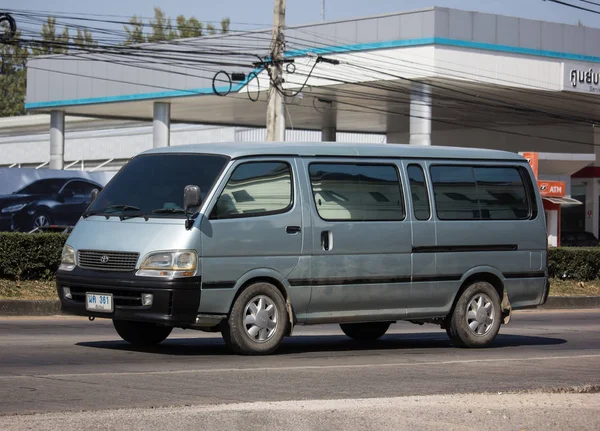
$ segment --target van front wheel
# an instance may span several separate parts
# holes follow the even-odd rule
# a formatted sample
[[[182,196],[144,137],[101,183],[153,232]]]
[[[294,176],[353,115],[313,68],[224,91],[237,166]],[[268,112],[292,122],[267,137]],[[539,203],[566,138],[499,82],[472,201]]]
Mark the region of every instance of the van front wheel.
[[[170,334],[173,328],[168,326],[164,326],[153,323],[118,320],[113,320],[113,326],[122,339],[136,346],[147,347],[158,344],[165,340]]]
[[[384,322],[372,322],[368,323],[362,323],[340,324],[340,327],[346,336],[358,341],[373,341],[382,337],[387,331],[389,329],[390,323]]]
[[[278,348],[284,336],[288,333],[289,321],[285,301],[281,292],[270,283],[260,282],[251,285],[242,291],[233,306],[229,317],[222,327],[222,336],[229,348],[236,353],[250,355],[263,355],[272,353]]]
[[[486,282],[477,282],[470,285],[462,294],[458,300],[451,316],[447,333],[455,345],[462,347],[484,347],[492,343],[499,331],[501,324],[501,307],[500,298],[495,288],[490,284]]]

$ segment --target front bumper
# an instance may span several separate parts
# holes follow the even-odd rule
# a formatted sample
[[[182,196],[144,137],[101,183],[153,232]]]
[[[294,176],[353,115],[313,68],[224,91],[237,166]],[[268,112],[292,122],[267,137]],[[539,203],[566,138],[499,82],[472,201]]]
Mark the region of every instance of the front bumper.
[[[57,290],[61,303],[61,310],[68,314],[102,318],[160,323],[172,326],[176,326],[193,324],[196,320],[200,301],[201,285],[201,277],[171,280],[163,280],[150,277],[137,277],[134,272],[109,272],[86,270],[77,267],[72,271],[58,271],[56,277]],[[86,292],[113,294],[114,309],[112,313],[95,312],[86,310]],[[142,306],[141,299],[141,293],[148,293],[153,294],[153,303],[149,306]],[[72,295],[72,299],[65,298],[63,287],[70,287]]]

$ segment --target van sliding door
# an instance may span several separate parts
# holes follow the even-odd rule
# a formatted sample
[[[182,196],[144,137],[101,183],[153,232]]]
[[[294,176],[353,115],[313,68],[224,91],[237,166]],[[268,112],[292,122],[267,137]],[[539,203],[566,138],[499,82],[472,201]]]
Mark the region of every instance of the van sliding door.
[[[311,265],[312,279],[302,281],[313,287],[306,320],[322,321],[345,319],[358,321],[375,317],[377,320],[398,318],[404,316],[410,293],[411,251],[411,226],[406,218],[404,181],[399,166],[388,160],[328,159],[303,159],[304,172],[308,174],[308,188],[311,192],[312,248]],[[301,282],[290,279],[290,283]]]

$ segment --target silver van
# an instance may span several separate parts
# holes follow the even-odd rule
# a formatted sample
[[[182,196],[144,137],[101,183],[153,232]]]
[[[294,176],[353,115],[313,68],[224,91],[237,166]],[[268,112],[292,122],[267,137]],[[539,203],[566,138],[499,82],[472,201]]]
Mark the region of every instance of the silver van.
[[[400,320],[441,325],[456,346],[479,347],[490,345],[502,324],[509,322],[511,310],[535,307],[544,303],[548,297],[547,242],[543,206],[534,177],[526,160],[518,154],[488,150],[398,145],[311,144],[289,143],[190,145],[150,150],[131,159],[95,198],[67,240],[57,278],[57,288],[64,312],[97,318],[110,318],[121,338],[136,345],[154,345],[166,339],[174,327],[220,332],[230,349],[241,354],[267,354],[273,352],[297,324],[336,323],[352,339],[367,343],[384,335],[392,323]]]

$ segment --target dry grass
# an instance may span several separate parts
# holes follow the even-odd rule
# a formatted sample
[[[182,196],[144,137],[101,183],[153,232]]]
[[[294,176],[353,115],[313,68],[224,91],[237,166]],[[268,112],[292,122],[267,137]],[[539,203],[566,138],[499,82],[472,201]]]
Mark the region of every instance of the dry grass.
[[[0,299],[8,299],[37,300],[44,299],[57,300],[58,298],[54,281],[23,281],[17,282],[13,280],[0,279]]]
[[[54,281],[24,281],[18,282],[11,280],[0,279],[0,299],[34,299],[38,300],[43,299],[58,299]],[[551,281],[550,296],[596,296],[600,295],[600,280],[591,282],[586,282],[566,281],[555,279]]]
[[[600,280],[598,280],[587,282],[581,282],[566,280],[552,279],[551,282],[550,296],[596,296],[600,295]]]

